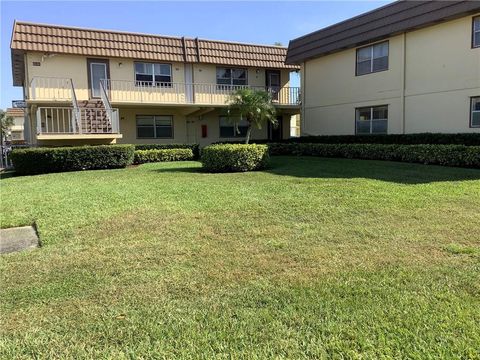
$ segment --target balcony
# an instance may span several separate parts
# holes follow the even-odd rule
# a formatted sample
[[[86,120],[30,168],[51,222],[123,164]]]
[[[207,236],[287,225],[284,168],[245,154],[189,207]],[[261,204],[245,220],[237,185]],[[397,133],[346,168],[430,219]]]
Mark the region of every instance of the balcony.
[[[229,97],[232,93],[239,89],[249,88],[268,91],[272,95],[273,103],[277,106],[300,107],[300,87],[269,88],[260,86],[226,85],[191,83],[153,83],[119,80],[102,80],[103,86],[109,102],[117,104],[141,104],[158,105],[162,104],[177,105],[191,105],[222,106],[226,105]],[[84,99],[88,99],[88,89],[82,89],[74,88],[72,80],[62,78],[34,77],[31,82],[29,90],[29,101],[43,101],[68,102],[72,101],[74,96]]]
[[[71,107],[54,106],[54,107],[41,106],[36,109],[36,130],[38,140],[84,139],[112,139],[121,138],[119,127],[119,114],[118,109],[112,108],[103,85],[101,85],[101,100],[89,100],[78,102],[72,79],[54,78],[33,78],[29,91],[29,99],[43,99],[49,101],[57,101],[71,103]]]
[[[271,93],[274,104],[288,106],[300,106],[300,96],[299,87],[268,88],[259,86],[226,85],[191,83],[159,83],[155,84],[132,81],[118,80],[104,80],[105,88],[108,89],[109,98],[112,103],[164,104],[173,104],[186,105],[190,104],[201,105],[215,105],[219,106],[227,104],[229,96],[237,90],[248,88],[267,91]]]
[[[76,109],[73,107],[38,107],[36,113],[36,117],[37,139],[42,140],[71,139],[110,139],[121,138],[122,136],[119,132],[119,126],[118,109],[114,109],[108,110],[104,108],[98,108],[80,107]]]

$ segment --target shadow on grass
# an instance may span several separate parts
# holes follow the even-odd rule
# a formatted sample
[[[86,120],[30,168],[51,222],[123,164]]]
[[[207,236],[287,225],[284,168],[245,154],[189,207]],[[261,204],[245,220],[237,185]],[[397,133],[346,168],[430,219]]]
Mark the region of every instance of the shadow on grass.
[[[8,170],[0,172],[0,180],[7,179],[12,177],[16,177],[20,176],[13,170]]]
[[[348,159],[286,156],[273,156],[271,160],[271,166],[263,172],[284,176],[304,178],[364,178],[406,184],[419,184],[437,182],[472,180],[480,180],[480,170],[406,163],[382,161]],[[197,166],[176,166],[151,170],[160,173],[173,173],[212,174]]]
[[[193,173],[204,174],[209,174],[200,167],[195,167],[181,166],[183,167],[164,168],[156,169],[152,169],[151,171],[159,173]]]
[[[278,175],[306,178],[365,178],[398,183],[403,184],[417,184],[449,181],[480,180],[480,170],[474,169],[459,168],[384,161],[362,160],[329,158],[307,157],[276,156],[272,158],[270,168],[266,172]]]

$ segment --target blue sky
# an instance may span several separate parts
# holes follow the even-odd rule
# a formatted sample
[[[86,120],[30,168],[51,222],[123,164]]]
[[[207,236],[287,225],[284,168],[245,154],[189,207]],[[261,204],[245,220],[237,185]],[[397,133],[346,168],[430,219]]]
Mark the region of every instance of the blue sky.
[[[280,42],[287,47],[289,40],[383,5],[391,1],[310,1],[306,2],[272,1],[259,2],[249,1],[240,2],[230,1],[193,2],[179,1],[171,2],[149,1],[104,1],[51,1],[8,1],[0,0],[1,52],[1,69],[0,108],[11,107],[11,100],[23,98],[21,88],[12,86],[10,52],[9,48],[13,21],[18,20],[77,26],[178,36],[183,36],[264,44]]]

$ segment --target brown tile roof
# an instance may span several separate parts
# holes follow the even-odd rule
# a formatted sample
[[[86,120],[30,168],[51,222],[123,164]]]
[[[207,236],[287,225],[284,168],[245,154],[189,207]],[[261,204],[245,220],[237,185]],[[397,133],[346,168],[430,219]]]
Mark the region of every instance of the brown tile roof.
[[[290,64],[300,63],[306,60],[351,48],[359,46],[405,32],[414,30],[475,13],[480,11],[480,1],[463,0],[459,1],[446,1],[442,0],[428,1],[412,1],[400,0],[376,9],[290,41],[286,62]]]
[[[189,38],[162,36],[145,34],[100,30],[22,22],[16,21],[14,25],[11,44],[12,54],[12,60],[24,51],[33,51],[104,57],[131,58],[155,61],[190,62],[240,66],[296,69],[297,66],[285,64],[287,48],[276,46],[259,45]],[[21,64],[16,65],[21,69]],[[14,73],[14,83],[15,81],[15,68]]]
[[[24,109],[20,108],[7,108],[6,112],[8,116],[17,117],[23,117],[24,115]]]

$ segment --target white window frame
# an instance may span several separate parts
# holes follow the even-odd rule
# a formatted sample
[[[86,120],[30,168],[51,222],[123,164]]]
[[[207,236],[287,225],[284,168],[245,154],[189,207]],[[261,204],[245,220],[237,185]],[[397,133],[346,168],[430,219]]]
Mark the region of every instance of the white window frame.
[[[171,86],[173,78],[172,71],[172,65],[168,63],[153,63],[149,62],[136,61],[134,64],[134,73],[135,83],[141,85],[139,86],[143,86],[162,87]],[[144,75],[151,75],[146,73],[137,73],[136,65],[138,64],[151,65],[152,69],[152,80],[150,81],[141,80],[137,80],[137,74]],[[160,65],[160,70],[162,65],[168,65],[170,70],[168,74],[155,74],[155,65]],[[164,76],[170,76],[170,81],[163,82],[159,82],[155,81],[155,75]]]
[[[473,125],[473,117],[474,113],[479,113],[480,115],[480,110],[474,110],[474,102],[476,101],[480,102],[480,96],[475,96],[470,98],[470,128],[480,128],[480,124],[476,125]]]
[[[374,106],[368,106],[360,107],[355,109],[355,134],[358,135],[367,135],[384,134],[388,134],[388,105],[378,105]],[[369,129],[369,133],[358,133],[357,128],[357,124],[359,120],[359,115],[360,111],[366,109],[370,109],[370,118],[369,123],[370,127]],[[375,121],[386,121],[387,123],[387,130],[385,133],[381,133],[373,132],[373,122]],[[373,115],[375,107],[376,108],[383,108],[383,107],[387,108],[387,118],[381,119],[373,119]]]
[[[480,43],[475,43],[475,35],[478,33],[480,36],[480,15],[472,18],[472,48],[478,48],[480,47]],[[475,26],[477,22],[478,24],[478,28],[479,29],[475,30]]]
[[[248,86],[248,68],[236,67],[228,67],[218,66],[220,67],[216,67],[216,82],[217,86],[237,86],[239,87],[244,86]],[[221,69],[230,70],[231,75],[230,78],[230,84],[219,84],[218,81],[219,77],[218,76],[218,70]],[[234,77],[233,76],[234,70],[241,70],[245,71],[245,84],[241,85],[233,84]],[[220,78],[223,79],[228,79],[226,78]]]
[[[139,139],[173,139],[174,137],[174,126],[173,115],[158,115],[142,114],[137,114],[136,117],[136,124],[135,122],[136,128],[136,138]],[[153,130],[154,136],[152,137],[139,137],[138,134],[138,118],[139,116],[143,116],[145,117],[149,116],[153,117]],[[169,137],[157,137],[156,122],[156,118],[158,117],[169,117],[171,130],[171,136]],[[148,125],[141,125],[139,126],[145,127]]]
[[[356,59],[355,70],[356,76],[360,76],[378,72],[386,71],[389,70],[389,51],[390,49],[389,44],[389,40],[362,47],[356,49]],[[374,60],[379,58],[378,57],[374,58],[374,50],[375,46],[381,45],[383,44],[387,44],[387,67],[384,69],[378,70],[374,70],[373,68]],[[359,53],[360,49],[361,50],[367,49],[370,48],[370,71],[365,73],[358,73]]]

